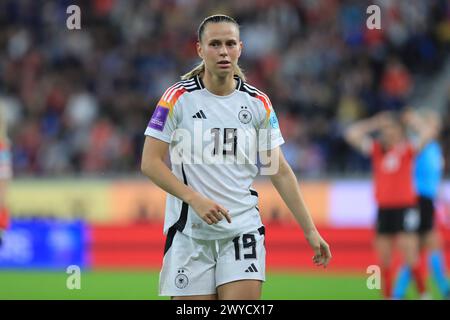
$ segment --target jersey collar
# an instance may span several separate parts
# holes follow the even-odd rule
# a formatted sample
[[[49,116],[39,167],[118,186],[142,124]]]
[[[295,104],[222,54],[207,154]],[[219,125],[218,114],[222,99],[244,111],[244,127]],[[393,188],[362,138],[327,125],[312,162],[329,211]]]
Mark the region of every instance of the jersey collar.
[[[240,90],[242,86],[243,82],[241,78],[239,76],[235,75],[234,74],[234,79],[237,80],[236,83],[236,90]],[[194,78],[194,79],[200,88],[200,89],[204,89],[205,87],[203,82],[200,76],[198,75],[197,74]]]

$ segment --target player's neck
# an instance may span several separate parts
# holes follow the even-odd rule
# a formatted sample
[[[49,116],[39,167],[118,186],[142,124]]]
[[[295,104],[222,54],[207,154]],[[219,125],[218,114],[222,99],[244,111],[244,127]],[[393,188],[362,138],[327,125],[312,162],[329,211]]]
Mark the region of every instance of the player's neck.
[[[237,86],[232,74],[224,78],[216,76],[207,71],[205,71],[202,77],[202,80],[207,90],[216,95],[222,96],[226,96],[232,94],[236,87]]]

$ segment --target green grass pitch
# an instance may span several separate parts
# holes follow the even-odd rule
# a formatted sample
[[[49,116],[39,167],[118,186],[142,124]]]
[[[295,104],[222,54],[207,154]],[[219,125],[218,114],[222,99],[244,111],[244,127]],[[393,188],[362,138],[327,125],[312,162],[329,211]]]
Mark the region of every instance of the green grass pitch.
[[[66,282],[69,275],[64,272],[48,271],[2,271],[0,273],[0,300],[13,299],[113,299],[123,300],[130,299],[143,300],[166,299],[165,297],[159,297],[157,293],[159,272],[155,271],[89,271],[85,270],[81,272],[81,289],[67,290]],[[366,276],[360,275],[309,273],[280,273],[270,272],[263,287],[262,299],[290,299],[294,300],[311,299],[380,299],[380,290],[369,290],[366,286]],[[411,298],[416,298],[412,287],[407,294]],[[437,298],[436,288],[432,287],[433,296]]]

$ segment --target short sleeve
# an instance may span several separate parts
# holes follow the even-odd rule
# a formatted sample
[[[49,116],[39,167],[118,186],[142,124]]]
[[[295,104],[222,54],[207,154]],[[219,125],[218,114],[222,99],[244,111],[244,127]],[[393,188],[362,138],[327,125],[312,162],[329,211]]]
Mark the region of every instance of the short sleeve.
[[[159,101],[147,126],[145,133],[146,136],[150,136],[168,143],[172,142],[171,141],[173,132],[175,131],[178,125],[177,116],[177,106],[179,103],[179,99],[185,91],[183,87],[176,89],[170,88],[167,90]]]
[[[262,110],[259,125],[257,129],[258,133],[258,151],[264,151],[271,150],[281,145],[285,142],[282,136],[281,131],[279,127],[279,123],[275,112],[268,97],[263,95],[260,100],[264,106],[264,109],[259,109]]]

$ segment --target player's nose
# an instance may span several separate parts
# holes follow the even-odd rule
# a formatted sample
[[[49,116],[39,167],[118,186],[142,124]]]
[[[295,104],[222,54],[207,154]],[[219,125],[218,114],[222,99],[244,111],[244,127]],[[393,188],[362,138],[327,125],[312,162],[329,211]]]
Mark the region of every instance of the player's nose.
[[[227,49],[225,45],[224,45],[222,46],[221,46],[219,50],[219,54],[223,57],[223,56],[227,56],[228,54],[228,53]]]

